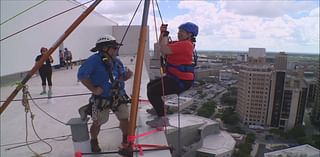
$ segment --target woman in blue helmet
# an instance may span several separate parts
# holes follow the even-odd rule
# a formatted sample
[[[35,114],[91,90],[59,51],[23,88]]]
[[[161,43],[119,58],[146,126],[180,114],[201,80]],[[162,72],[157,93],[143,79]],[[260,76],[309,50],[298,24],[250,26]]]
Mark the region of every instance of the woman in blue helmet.
[[[153,120],[146,122],[149,126],[154,127],[161,127],[169,125],[169,120],[165,116],[164,103],[161,97],[163,96],[163,92],[164,90],[164,95],[179,94],[187,90],[192,86],[194,79],[194,65],[192,64],[194,52],[195,44],[195,39],[198,34],[198,26],[191,22],[187,22],[178,26],[178,41],[169,42],[168,36],[167,25],[162,25],[160,29],[161,32],[159,41],[160,51],[162,54],[166,56],[166,75],[162,78],[156,79],[149,82],[147,86],[147,95],[150,102],[154,108],[158,117]],[[163,79],[164,89],[163,91],[162,87],[162,83],[161,79]]]

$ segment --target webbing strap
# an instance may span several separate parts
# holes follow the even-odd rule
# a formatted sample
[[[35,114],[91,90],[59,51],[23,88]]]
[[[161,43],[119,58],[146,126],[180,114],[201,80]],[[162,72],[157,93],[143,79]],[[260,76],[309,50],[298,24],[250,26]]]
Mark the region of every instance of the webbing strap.
[[[140,137],[147,136],[160,131],[164,131],[163,130],[162,128],[156,128],[156,129],[140,134],[139,134],[135,136],[128,136],[127,139],[129,143],[132,143],[132,147],[134,147],[138,149],[139,151],[139,155],[144,155],[143,148],[143,147],[156,148],[167,148],[169,149],[170,147],[166,145],[162,145],[150,144],[134,144],[135,139],[139,138]]]
[[[163,131],[163,129],[161,128],[156,128],[156,129],[140,134],[139,134],[135,136],[128,136],[127,140],[129,141],[127,142],[134,143],[135,139],[139,138],[140,137],[147,136],[156,132]]]
[[[168,63],[167,62],[167,67],[171,67],[175,68],[180,71],[183,72],[194,72],[194,68],[195,66],[193,64],[189,65],[175,65]]]

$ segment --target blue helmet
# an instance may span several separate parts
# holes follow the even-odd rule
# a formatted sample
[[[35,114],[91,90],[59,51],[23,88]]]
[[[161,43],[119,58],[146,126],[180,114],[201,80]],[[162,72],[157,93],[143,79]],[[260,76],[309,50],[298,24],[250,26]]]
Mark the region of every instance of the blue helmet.
[[[192,33],[193,36],[197,36],[198,34],[198,26],[195,24],[191,22],[187,22],[185,23],[180,25],[178,28],[181,29],[185,30],[187,32]]]

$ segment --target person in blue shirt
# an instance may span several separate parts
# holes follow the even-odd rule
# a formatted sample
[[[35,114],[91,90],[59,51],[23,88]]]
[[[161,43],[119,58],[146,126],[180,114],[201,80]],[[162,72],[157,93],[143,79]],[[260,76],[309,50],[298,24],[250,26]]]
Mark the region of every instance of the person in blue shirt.
[[[78,78],[83,85],[89,89],[93,93],[89,101],[89,104],[84,106],[79,109],[80,116],[82,120],[85,120],[88,114],[92,116],[91,117],[93,122],[90,128],[91,140],[91,148],[92,152],[101,152],[97,137],[100,131],[101,125],[107,122],[109,118],[109,110],[111,109],[116,115],[120,122],[120,127],[123,136],[122,141],[123,144],[127,143],[128,127],[128,122],[129,112],[127,104],[128,103],[126,93],[124,88],[125,86],[125,81],[132,77],[132,73],[130,70],[125,68],[122,62],[117,57],[119,48],[122,44],[117,43],[115,38],[110,35],[106,35],[99,38],[96,43],[95,47],[90,50],[93,52],[97,52],[89,57],[81,66],[78,71]]]

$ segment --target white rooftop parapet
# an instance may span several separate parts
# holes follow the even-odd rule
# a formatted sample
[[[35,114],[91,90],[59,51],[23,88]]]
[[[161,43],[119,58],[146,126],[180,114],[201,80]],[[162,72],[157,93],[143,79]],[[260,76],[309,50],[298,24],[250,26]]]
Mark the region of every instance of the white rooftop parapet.
[[[280,150],[267,153],[264,154],[264,157],[319,157],[320,155],[320,150],[311,146],[307,144],[303,145],[302,145],[285,149]]]

